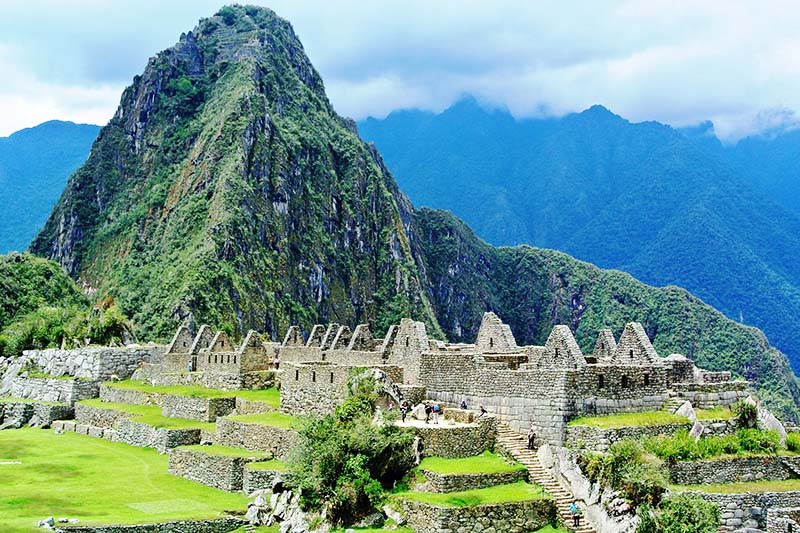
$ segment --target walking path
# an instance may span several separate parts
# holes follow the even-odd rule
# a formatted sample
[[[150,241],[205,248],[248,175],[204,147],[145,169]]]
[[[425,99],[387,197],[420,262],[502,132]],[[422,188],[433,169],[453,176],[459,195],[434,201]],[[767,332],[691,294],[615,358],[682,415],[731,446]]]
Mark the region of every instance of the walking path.
[[[560,483],[553,477],[549,471],[542,466],[535,451],[527,449],[527,443],[524,435],[512,430],[505,423],[499,423],[498,428],[497,442],[503,448],[528,469],[530,480],[542,486],[555,500],[560,518],[567,528],[571,529],[578,533],[597,533],[595,528],[589,523],[584,514],[581,520],[581,526],[577,528],[572,528],[572,517],[569,511],[570,504],[574,501],[573,495],[562,487]]]

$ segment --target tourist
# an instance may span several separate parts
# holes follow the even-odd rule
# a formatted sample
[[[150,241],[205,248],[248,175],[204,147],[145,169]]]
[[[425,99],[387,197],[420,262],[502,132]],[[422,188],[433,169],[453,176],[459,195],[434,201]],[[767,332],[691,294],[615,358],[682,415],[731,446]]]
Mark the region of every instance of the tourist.
[[[401,420],[404,424],[405,422],[408,409],[408,405],[407,401],[404,400],[401,404],[400,408]]]
[[[468,408],[467,403],[465,399],[462,399],[461,403],[460,404],[460,409],[466,410]]]
[[[536,436],[536,434],[533,426],[531,426],[527,435],[527,447],[529,450],[533,450]]]
[[[488,412],[483,405],[480,405],[479,408],[480,414],[479,412],[479,417],[481,417],[485,416]]]
[[[277,370],[279,369],[280,361],[280,356],[278,355],[276,355],[274,359],[274,366],[275,370]]]
[[[433,416],[434,424],[438,424],[439,422],[440,407],[438,403],[434,403],[433,408]]]
[[[433,409],[431,405],[431,404],[426,402],[425,405],[425,409],[424,407],[426,417],[425,422],[427,424],[429,423],[430,419]]]
[[[193,364],[193,363],[192,359],[190,359],[187,366],[188,370],[190,373],[194,371]]]
[[[577,528],[580,527],[580,520],[582,512],[580,508],[577,503],[577,500],[574,500],[570,506],[569,511],[573,519],[573,527]]]

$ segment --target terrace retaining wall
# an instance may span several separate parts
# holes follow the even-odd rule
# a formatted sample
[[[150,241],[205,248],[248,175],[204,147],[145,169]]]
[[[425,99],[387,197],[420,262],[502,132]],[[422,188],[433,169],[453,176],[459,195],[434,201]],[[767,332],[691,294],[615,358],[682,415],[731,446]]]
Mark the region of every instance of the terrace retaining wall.
[[[720,506],[722,531],[731,531],[742,528],[757,528],[762,529],[766,528],[768,510],[772,508],[800,507],[800,491],[727,494],[692,491],[690,493],[701,497]]]
[[[421,490],[428,492],[435,492],[439,493],[456,492],[482,488],[522,481],[526,481],[528,476],[526,469],[509,472],[499,473],[453,474],[443,474],[422,468],[421,470],[425,476],[426,480]]]
[[[221,454],[216,454],[212,451],[198,451],[179,448],[174,448],[169,453],[169,473],[197,482],[226,491],[233,492],[242,490],[244,483],[244,467],[247,463],[264,459],[261,457],[234,457]]]
[[[676,484],[684,485],[707,484],[720,484],[761,480],[785,480],[798,477],[796,472],[800,471],[800,456],[759,456],[752,457],[717,459],[698,461],[682,461],[668,465],[671,481]]]
[[[632,426],[606,429],[596,427],[579,425],[567,426],[565,433],[565,446],[572,449],[579,449],[584,448],[595,451],[602,452],[607,451],[611,444],[625,438],[641,439],[658,435],[674,435],[677,431],[682,429],[691,430],[691,423],[679,423],[643,426]]]
[[[556,507],[551,498],[527,501],[465,507],[442,507],[410,500],[401,500],[401,506],[409,526],[418,533],[480,533],[484,532],[507,533],[526,531],[534,531],[556,521]]]
[[[99,533],[154,533],[158,532],[179,533],[228,533],[237,529],[247,523],[244,519],[232,517],[227,517],[218,519],[204,520],[178,521],[133,525],[94,526],[90,527],[80,526],[71,526],[56,524],[58,528],[70,532]]]
[[[284,459],[299,442],[299,435],[295,430],[253,423],[242,422],[223,417],[218,420],[216,426],[216,434],[214,442],[220,445],[242,448],[253,451],[262,451],[271,452],[276,459]]]
[[[417,426],[409,426],[408,430],[413,431],[421,438],[422,446],[422,455],[427,456],[436,456],[450,458],[461,458],[480,454],[486,450],[493,450],[496,442],[497,424],[497,418],[489,416],[478,419],[474,424],[453,426],[445,424],[436,425],[430,424],[421,427]]]
[[[162,414],[166,417],[188,419],[209,422],[214,422],[219,417],[227,415],[233,412],[236,407],[236,397],[230,397],[206,398],[168,394],[164,394],[161,399]]]
[[[16,420],[13,427],[22,427],[22,425],[27,424],[33,427],[49,428],[57,420],[71,419],[75,416],[73,407],[67,404],[52,404],[37,402],[2,402],[0,405],[0,425]]]

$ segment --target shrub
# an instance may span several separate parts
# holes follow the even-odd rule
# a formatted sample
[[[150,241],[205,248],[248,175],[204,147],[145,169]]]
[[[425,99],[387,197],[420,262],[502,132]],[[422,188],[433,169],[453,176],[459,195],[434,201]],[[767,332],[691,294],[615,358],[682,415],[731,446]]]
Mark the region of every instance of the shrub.
[[[786,446],[789,451],[796,452],[800,452],[800,433],[789,433],[786,438]]]
[[[744,429],[755,428],[756,426],[758,413],[756,405],[740,400],[733,405],[732,409],[734,413],[737,426]]]
[[[301,442],[295,456],[289,460],[289,467],[292,472],[292,484],[302,490],[301,505],[306,509],[324,508],[334,524],[351,523],[359,517],[368,513],[382,501],[384,492],[405,476],[413,466],[414,461],[411,444],[412,436],[392,424],[372,425],[372,416],[377,396],[372,390],[374,383],[359,384],[354,393],[331,415],[310,420],[300,432]]]
[[[740,444],[740,448],[745,451],[756,453],[775,454],[780,448],[780,437],[778,433],[774,431],[762,431],[755,429],[740,429],[736,434]]]

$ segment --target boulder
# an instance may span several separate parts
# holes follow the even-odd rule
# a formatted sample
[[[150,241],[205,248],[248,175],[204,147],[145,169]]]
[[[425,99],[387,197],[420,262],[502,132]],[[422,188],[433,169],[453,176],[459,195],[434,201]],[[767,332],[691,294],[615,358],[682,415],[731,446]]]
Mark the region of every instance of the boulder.
[[[399,512],[395,510],[388,505],[384,505],[382,510],[387,517],[392,520],[398,525],[402,525],[405,523],[405,519],[403,515]]]
[[[691,403],[687,399],[675,412],[675,414],[686,417],[693,422],[697,421],[697,417],[694,409]]]
[[[705,429],[702,423],[697,420],[695,420],[692,428],[689,434],[689,436],[694,438],[697,442],[701,437]]]

